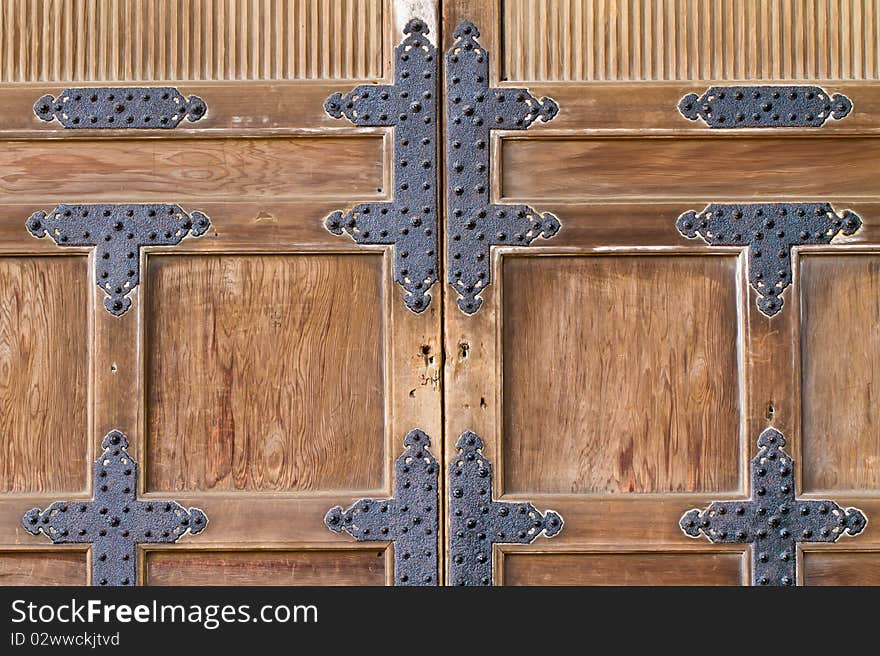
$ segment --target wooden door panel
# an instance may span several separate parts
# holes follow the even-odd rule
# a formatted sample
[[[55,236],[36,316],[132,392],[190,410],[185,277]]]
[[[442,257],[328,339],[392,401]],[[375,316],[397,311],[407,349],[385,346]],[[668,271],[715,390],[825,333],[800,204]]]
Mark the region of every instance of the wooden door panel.
[[[528,497],[533,493],[592,494],[727,491],[739,489],[738,445],[725,437],[737,433],[740,402],[738,371],[737,295],[729,280],[737,278],[737,256],[673,256],[632,254],[608,256],[504,256],[499,286],[503,393],[500,403],[502,409],[503,491]]]
[[[28,570],[35,580],[74,582],[58,573],[45,536],[30,536],[20,523],[24,511],[56,500],[89,499],[92,494],[91,468],[106,432],[122,429],[140,466],[139,497],[171,500],[204,509],[210,523],[202,534],[184,536],[174,547],[138,549],[140,583],[245,584],[379,584],[393,581],[393,559],[387,541],[365,546],[326,528],[326,510],[364,496],[393,496],[392,467],[406,432],[421,427],[440,450],[440,303],[417,315],[407,309],[393,277],[393,246],[363,247],[324,228],[326,215],[358,203],[392,200],[392,128],[357,127],[329,116],[323,106],[328,96],[363,83],[393,83],[392,53],[414,4],[382,0],[230,2],[152,1],[133,6],[99,2],[92,11],[15,1],[0,8],[0,21],[12,29],[0,33],[0,141],[7,156],[0,168],[0,188],[7,201],[0,210],[0,363],[2,416],[0,486],[0,558],[3,574]],[[147,247],[140,250],[140,283],[131,294],[132,308],[118,318],[105,311],[89,248],[61,248],[49,239],[34,239],[24,227],[29,214],[63,203],[176,203],[211,217],[208,233],[171,247]],[[80,86],[171,85],[204,99],[208,111],[200,121],[161,131],[68,129],[36,119],[32,105],[41,95]],[[25,29],[36,29],[51,49],[20,47]],[[418,3],[430,15],[434,3]],[[74,558],[87,558],[85,544]]]
[[[648,197],[659,200],[674,199],[747,200],[751,202],[773,202],[796,198],[814,197],[829,201],[876,200],[875,180],[880,172],[880,146],[874,138],[792,137],[780,138],[736,135],[731,138],[708,137],[656,138],[503,138],[499,144],[500,202],[599,201],[630,200]]]
[[[385,342],[383,257],[379,254],[327,255],[314,253],[279,255],[202,255],[188,257],[158,256],[149,258],[150,307],[147,313],[147,439],[152,455],[146,486],[149,491],[176,490],[236,491],[380,490],[385,487],[385,462],[394,456],[385,452]],[[351,390],[351,381],[359,379],[364,383]]]
[[[803,449],[803,487],[812,492],[851,490],[871,491],[880,488],[880,436],[877,409],[873,393],[880,375],[880,360],[876,355],[880,346],[880,325],[878,321],[880,285],[880,258],[875,252],[802,257],[800,263],[801,342]]]
[[[314,585],[383,585],[387,579],[386,568],[390,555],[388,550],[374,548],[362,549],[295,551],[266,550],[256,551],[186,551],[180,550],[148,551],[146,555],[146,580],[149,585]]]
[[[667,3],[561,0],[456,1],[443,4],[446,46],[458,21],[472,19],[490,56],[489,86],[520,88],[559,103],[559,115],[526,131],[492,131],[491,144],[492,202],[525,204],[558,217],[562,227],[552,239],[535,241],[526,250],[496,246],[491,251],[492,285],[484,289],[482,309],[468,317],[456,309],[454,293],[446,291],[446,458],[454,458],[453,438],[469,429],[483,437],[485,457],[495,465],[494,496],[557,511],[566,523],[557,536],[523,545],[496,546],[495,581],[510,584],[750,584],[750,552],[741,545],[692,540],[678,528],[682,512],[711,502],[750,496],[748,469],[760,431],[771,425],[786,434],[789,452],[802,469],[797,494],[861,508],[870,518],[876,508],[876,438],[869,395],[873,385],[874,263],[878,245],[875,137],[878,130],[878,60],[875,7],[846,1],[846,13],[831,12],[829,3],[814,3],[811,13],[799,2]],[[794,278],[782,311],[770,319],[758,310],[743,249],[684,239],[675,227],[678,215],[717,202],[818,201],[859,213],[864,227],[828,246],[795,247],[792,254]],[[677,101],[714,85],[812,83],[818,78],[826,92],[847,94],[856,109],[844,120],[827,120],[822,128],[718,130],[680,115]],[[862,562],[869,572],[878,534],[871,523],[855,540],[803,549],[798,582],[850,581]],[[831,41],[846,48],[829,51]]]
[[[880,585],[880,554],[876,551],[860,551],[856,552],[838,551],[809,551],[804,553],[804,580],[807,585],[848,586],[857,585]]]
[[[10,141],[0,143],[7,155],[0,167],[1,189],[19,202],[52,203],[72,198],[85,203],[116,202],[121,194],[137,202],[162,202],[172,194],[180,203],[245,201],[272,198],[275,202],[330,197],[353,200],[382,198],[385,147],[382,134],[344,138],[295,136],[218,138],[208,139],[201,133],[199,138],[90,140],[54,142]]]
[[[211,521],[206,531],[168,546],[144,545],[137,556],[140,584],[380,584],[394,581],[393,550],[388,542],[359,543],[326,529],[324,512],[362,497],[394,496],[394,461],[408,430],[424,429],[445,469],[457,461],[456,438],[467,430],[480,434],[494,471],[491,498],[558,511],[566,522],[558,537],[494,547],[493,581],[509,585],[751,584],[749,547],[689,539],[678,526],[683,511],[750,495],[749,466],[758,433],[769,425],[783,432],[798,469],[796,493],[861,508],[871,521],[856,540],[798,548],[799,584],[861,584],[879,579],[880,449],[874,412],[879,224],[880,15],[875,4],[860,2],[652,2],[644,0],[295,0],[63,4],[13,0],[0,6],[0,193],[0,575],[0,584],[91,582],[88,547],[54,547],[23,529],[22,513],[55,500],[92,498],[91,468],[105,432],[123,429],[140,466],[139,497],[203,508]],[[427,20],[439,53],[450,46],[459,20],[475,21],[490,59],[489,87],[520,88],[558,102],[560,114],[525,131],[492,131],[488,141],[492,203],[523,203],[558,216],[562,231],[527,248],[491,247],[491,278],[481,310],[465,316],[446,282],[435,285],[429,309],[415,315],[402,303],[393,246],[363,246],[323,226],[331,211],[396,199],[395,130],[333,119],[322,106],[327,97],[365,83],[394,83],[394,47],[414,13]],[[683,238],[675,218],[713,202],[826,201],[860,215],[863,226],[829,245],[794,247],[784,308],[770,319],[758,310],[744,249]],[[63,248],[27,233],[25,218],[60,203],[174,203],[209,215],[212,227],[201,237],[139,251],[140,282],[121,318],[105,311],[90,248]],[[168,131],[66,129],[33,115],[37,97],[81,85],[171,85],[205,99],[208,115]],[[718,130],[678,113],[681,96],[731,84],[816,84],[852,99],[853,113],[817,128]]]
[[[0,551],[0,586],[63,585],[86,585],[88,578],[88,554],[83,550],[60,549],[56,548],[51,551],[25,550]]]
[[[86,257],[74,255],[53,257],[0,256],[0,410],[0,434],[6,437],[0,444],[0,495],[77,492],[87,489],[86,468],[83,459],[87,450],[89,378],[88,342],[90,332],[88,266]],[[10,535],[5,526],[0,533]]]
[[[649,579],[653,585],[740,585],[745,571],[743,554],[733,553],[552,553],[526,553],[510,551],[503,554],[502,565],[502,580],[505,585],[642,585]]]

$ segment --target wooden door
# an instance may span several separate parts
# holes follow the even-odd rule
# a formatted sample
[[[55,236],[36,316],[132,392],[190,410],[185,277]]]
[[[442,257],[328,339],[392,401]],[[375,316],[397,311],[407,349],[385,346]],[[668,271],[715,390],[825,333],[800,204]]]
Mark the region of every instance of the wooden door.
[[[138,552],[138,581],[147,584],[381,584],[393,581],[389,543],[358,543],[328,530],[322,519],[329,508],[365,496],[391,496],[393,464],[408,430],[420,427],[440,445],[440,303],[418,314],[408,310],[393,279],[392,247],[363,247],[324,228],[324,217],[360,202],[392,198],[392,130],[356,126],[325,113],[325,98],[359,84],[391,81],[393,49],[410,14],[406,4],[377,0],[65,2],[37,3],[16,0],[0,6],[0,112],[3,116],[0,173],[0,473],[0,584],[82,584],[90,581],[89,544],[57,545],[28,533],[21,524],[23,512],[59,500],[88,500],[96,489],[91,473],[105,433],[122,430],[140,467],[139,496],[146,501],[171,499],[206,512],[208,529],[172,544],[142,545]],[[24,222],[37,210],[49,211],[60,203],[172,203],[210,217],[208,232],[173,246],[140,248],[140,283],[128,296],[133,306],[119,317],[107,311],[94,247],[65,247],[30,235]],[[171,86],[205,100],[205,117],[168,130],[71,129],[37,120],[33,103],[45,93],[60,94],[65,88]]]
[[[880,259],[877,216],[880,9],[876,2],[816,0],[359,0],[13,1],[0,5],[0,475],[0,584],[101,584],[91,571],[103,554],[85,542],[55,544],[29,530],[27,509],[48,507],[47,526],[63,500],[80,507],[102,492],[102,460],[126,437],[138,471],[137,502],[203,510],[209,525],[177,540],[144,540],[135,551],[135,582],[146,584],[413,584],[397,575],[393,542],[329,531],[324,514],[334,506],[404,494],[404,438],[415,428],[424,432],[445,475],[438,484],[437,579],[452,584],[750,584],[761,553],[752,534],[720,531],[717,504],[760,496],[753,456],[778,452],[778,434],[786,439],[784,463],[771,472],[809,514],[826,498],[845,523],[825,542],[800,523],[792,552],[769,554],[796,564],[796,584],[879,583],[880,441],[874,399]],[[418,158],[426,218],[407,216],[396,229],[438,227],[437,266],[406,274],[404,247],[364,230],[365,205],[396,208],[409,196],[403,117],[366,117],[349,92],[364,83],[401,93],[404,28],[417,16],[428,26],[438,74],[419,82],[440,104],[419,145],[443,140],[439,162]],[[100,129],[74,124],[63,103],[104,87],[159,88],[198,111],[170,129]],[[110,248],[85,225],[108,211],[110,243],[126,234],[126,213],[170,209],[181,228],[132,251],[125,286],[104,281],[120,272],[101,263]],[[761,223],[773,245],[794,225],[793,246],[766,250],[779,264],[763,270],[754,229],[745,239],[715,227],[729,208]],[[719,111],[717,87],[736,87],[726,102],[753,103],[755,88],[771,95],[748,111]],[[407,117],[430,118],[431,95],[408,100]],[[811,92],[820,109],[779,113]],[[713,509],[687,526],[690,509]],[[770,119],[793,126],[747,127]],[[69,219],[80,232],[54,230]]]
[[[803,499],[828,499],[863,510],[870,522],[858,538],[841,537],[836,544],[798,543],[798,582],[809,584],[864,584],[880,582],[880,533],[876,528],[880,435],[871,391],[877,382],[878,153],[880,56],[876,2],[762,1],[464,0],[444,3],[444,40],[449,48],[455,26],[466,19],[479,25],[479,41],[490,55],[492,87],[522,88],[557,101],[558,115],[523,132],[492,131],[492,202],[529,205],[537,215],[551,211],[562,225],[557,234],[522,248],[495,246],[491,254],[491,284],[482,294],[482,308],[469,316],[456,308],[457,293],[446,287],[445,451],[449,460],[456,458],[455,436],[473,430],[485,444],[482,454],[495,465],[494,496],[507,501],[529,500],[538,510],[553,509],[564,518],[564,529],[551,540],[495,547],[495,584],[749,584],[751,543],[717,543],[689,538],[678,526],[683,512],[719,501],[749,498],[750,466],[761,430],[772,426],[783,434],[797,469],[796,493]],[[830,202],[835,212],[851,209],[862,221],[854,235],[838,234],[830,244],[796,246],[791,252],[794,280],[782,294],[783,308],[770,317],[758,308],[759,290],[749,282],[748,249],[685,238],[676,227],[679,215],[717,203],[781,203],[803,201]],[[852,99],[853,111],[841,121],[829,116],[822,127],[715,129],[678,111],[679,99],[715,85],[814,85]]]

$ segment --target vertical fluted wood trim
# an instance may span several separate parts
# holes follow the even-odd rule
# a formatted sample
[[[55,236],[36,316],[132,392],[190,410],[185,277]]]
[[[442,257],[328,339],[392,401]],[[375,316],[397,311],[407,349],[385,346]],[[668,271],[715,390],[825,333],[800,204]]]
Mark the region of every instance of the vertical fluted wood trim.
[[[383,77],[382,41],[388,0],[1,0],[0,5],[0,83],[31,82],[199,80],[377,79]]]
[[[880,78],[880,0],[501,0],[503,40],[503,77],[511,81],[678,80],[842,79],[873,80]]]

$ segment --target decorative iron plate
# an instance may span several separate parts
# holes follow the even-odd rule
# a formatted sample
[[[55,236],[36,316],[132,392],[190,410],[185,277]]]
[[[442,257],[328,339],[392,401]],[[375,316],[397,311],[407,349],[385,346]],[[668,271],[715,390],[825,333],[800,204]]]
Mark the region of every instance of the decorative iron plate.
[[[492,564],[493,545],[501,543],[530,543],[543,532],[546,537],[553,537],[562,530],[563,521],[559,514],[549,510],[542,514],[531,503],[500,502],[492,499],[492,465],[480,451],[484,445],[481,438],[473,432],[464,432],[455,444],[460,453],[449,466],[449,506],[450,556],[448,580],[452,585],[493,585]]]
[[[764,128],[787,127],[821,127],[828,118],[842,119],[850,113],[853,107],[851,99],[842,94],[829,94],[818,86],[713,86],[700,96],[691,93],[681,99],[678,106],[680,113],[691,121],[701,118],[712,128]]]
[[[140,204],[109,204],[75,205],[61,204],[48,213],[41,211],[33,213],[25,224],[34,237],[41,238],[48,234],[61,247],[95,247],[95,282],[105,293],[104,305],[108,312],[117,316],[124,314],[131,306],[130,294],[139,283],[140,248],[146,246],[169,246],[178,244],[188,234],[199,237],[208,229],[211,220],[198,210],[188,214],[177,205],[167,204],[144,205]]]
[[[325,225],[332,234],[346,233],[359,244],[394,245],[394,279],[404,290],[404,302],[411,311],[419,313],[427,308],[431,299],[429,291],[438,279],[438,211],[435,185],[437,162],[437,136],[436,113],[437,65],[435,48],[427,39],[428,28],[423,20],[413,19],[403,28],[406,36],[395,50],[395,85],[362,85],[345,95],[335,93],[325,101],[325,111],[334,118],[345,117],[358,126],[394,126],[394,200],[390,202],[361,203],[346,211],[335,211],[326,218]]]
[[[394,545],[394,582],[400,586],[438,586],[438,535],[439,499],[438,488],[439,466],[429,450],[430,440],[422,430],[412,430],[404,439],[405,450],[395,463],[395,496],[389,499],[362,498],[345,510],[338,506],[331,508],[325,516],[325,524],[335,532],[345,531],[359,541],[392,541]]]
[[[854,536],[863,531],[867,523],[865,515],[856,508],[844,509],[832,500],[802,500],[795,497],[795,464],[784,450],[785,438],[776,429],[768,428],[758,438],[759,449],[750,466],[751,499],[739,501],[712,502],[705,510],[693,509],[682,515],[680,526],[688,536],[698,538],[701,532],[713,543],[747,543],[751,545],[752,585],[795,585],[797,581],[797,565],[796,544],[800,542],[834,542],[844,533]]]
[[[136,545],[148,543],[173,543],[188,531],[192,534],[200,533],[207,525],[207,516],[198,508],[186,509],[175,501],[137,500],[138,463],[127,453],[128,443],[126,436],[116,429],[107,434],[102,442],[103,452],[93,467],[95,493],[93,501],[64,501],[54,502],[44,510],[34,508],[25,514],[22,521],[25,528],[35,536],[42,531],[54,544],[92,543],[92,585],[134,586],[136,580]]]
[[[206,103],[197,96],[184,97],[175,87],[96,87],[92,88],[70,88],[63,91],[57,98],[48,93],[35,102],[34,111],[37,117],[48,122],[57,119],[65,128],[120,129],[169,129],[177,127],[185,116],[192,123],[204,117],[207,111]]]
[[[862,226],[860,217],[848,209],[838,214],[829,203],[800,203],[710,204],[701,212],[687,211],[678,218],[676,225],[680,233],[688,238],[700,237],[710,245],[747,246],[749,281],[759,296],[757,300],[758,309],[767,316],[772,316],[779,312],[783,304],[782,294],[792,281],[791,250],[792,246],[828,244],[840,231],[845,235],[852,235]]]
[[[529,206],[492,204],[490,200],[490,170],[489,139],[491,130],[524,130],[539,118],[545,122],[554,118],[559,110],[556,102],[546,97],[538,100],[525,89],[509,88],[492,88],[488,87],[489,53],[476,41],[480,33],[472,23],[464,21],[454,31],[455,43],[446,55],[447,121],[446,127],[447,233],[447,257],[448,281],[458,295],[458,306],[465,314],[474,314],[482,304],[481,294],[491,282],[490,249],[494,245],[527,246],[537,237],[552,238],[560,228],[560,221],[550,213],[539,214]]]

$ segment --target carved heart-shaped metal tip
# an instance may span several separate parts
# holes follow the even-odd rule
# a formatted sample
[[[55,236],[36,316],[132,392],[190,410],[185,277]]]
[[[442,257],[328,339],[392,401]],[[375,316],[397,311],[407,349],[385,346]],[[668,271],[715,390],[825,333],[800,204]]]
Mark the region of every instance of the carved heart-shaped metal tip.
[[[108,312],[116,316],[120,316],[126,313],[130,309],[132,302],[130,299],[124,296],[109,296],[103,299],[103,303]]]
[[[207,107],[203,100],[197,96],[191,95],[187,102],[187,118],[189,122],[194,122],[199,120],[204,117],[207,111]]]
[[[681,114],[686,118],[690,120],[697,120],[699,117],[699,95],[692,93],[683,97],[678,104],[678,108]]]
[[[341,506],[335,506],[326,513],[324,520],[325,525],[331,530],[340,534],[343,530],[343,510]]]
[[[431,298],[430,294],[424,292],[422,293],[409,293],[404,297],[404,301],[408,308],[415,313],[418,314],[424,311],[429,305]]]
[[[125,434],[118,430],[113,430],[106,434],[102,441],[102,449],[106,451],[112,449],[128,449],[129,443]]]
[[[26,512],[22,519],[22,523],[25,529],[31,534],[36,535],[40,533],[40,526],[39,521],[41,512],[39,508],[33,508]]]
[[[559,110],[558,103],[551,98],[543,97],[540,101],[540,118],[542,122],[547,122],[553,119],[558,114]]]
[[[343,99],[341,94],[337,92],[328,97],[324,104],[324,108],[328,115],[338,119],[342,117],[342,107]]]
[[[697,235],[697,228],[698,224],[696,211],[690,210],[680,215],[676,222],[676,227],[682,235],[688,238],[695,238]]]
[[[53,107],[56,101],[52,95],[46,94],[36,101],[34,105],[34,111],[37,117],[44,121],[48,122],[54,120],[54,114]]]
[[[456,39],[461,39],[465,38],[474,39],[479,37],[480,33],[477,27],[471,21],[462,21],[454,31],[453,36]]]
[[[476,296],[471,298],[459,298],[457,302],[458,306],[463,313],[470,315],[478,311],[482,304],[482,299]]]
[[[842,231],[844,235],[852,235],[860,229],[862,225],[862,221],[859,215],[849,210],[844,210],[842,218]]]
[[[700,513],[699,509],[692,509],[685,513],[680,520],[680,527],[683,532],[690,537],[697,538],[700,536],[700,530],[698,521]]]
[[[200,236],[205,233],[210,226],[210,219],[204,213],[197,211],[193,211],[191,214],[191,226],[190,231],[193,236]]]
[[[835,119],[841,119],[847,116],[852,111],[853,105],[852,101],[847,96],[837,93],[832,96],[832,114]]]
[[[867,527],[867,519],[864,513],[860,509],[850,507],[845,510],[846,516],[846,532],[850,535],[855,536],[862,532]]]
[[[428,34],[429,30],[427,26],[423,20],[416,18],[412,18],[406,25],[403,30],[405,34],[417,33],[420,34]]]
[[[404,438],[403,443],[405,447],[430,447],[430,439],[426,433],[418,429],[416,429],[409,432]]]
[[[542,228],[541,235],[545,238],[550,238],[556,235],[559,231],[561,227],[561,223],[554,214],[547,212],[542,215]]]
[[[456,443],[456,449],[464,451],[475,451],[483,448],[483,442],[479,435],[471,431],[467,431],[460,436]]]
[[[558,534],[563,529],[563,521],[561,516],[555,511],[549,510],[545,512],[544,533],[546,537],[551,538]]]
[[[343,214],[341,211],[335,211],[326,218],[325,223],[327,230],[334,234],[338,235],[342,234],[343,230],[342,224]]]
[[[768,317],[771,317],[775,315],[782,309],[784,302],[781,297],[773,296],[761,296],[757,298],[756,303],[761,312]]]
[[[28,230],[34,237],[41,238],[47,234],[47,231],[45,222],[47,217],[46,213],[42,211],[38,211],[31,215],[27,221],[26,225]]]
[[[757,444],[759,448],[780,449],[784,447],[786,443],[785,437],[777,430],[773,428],[766,428],[759,436]]]
[[[197,534],[201,532],[206,528],[208,521],[206,514],[201,509],[192,507],[187,510],[190,516],[189,530],[191,534]]]

